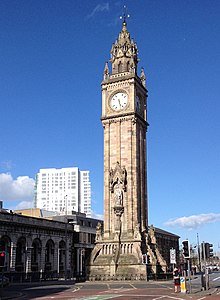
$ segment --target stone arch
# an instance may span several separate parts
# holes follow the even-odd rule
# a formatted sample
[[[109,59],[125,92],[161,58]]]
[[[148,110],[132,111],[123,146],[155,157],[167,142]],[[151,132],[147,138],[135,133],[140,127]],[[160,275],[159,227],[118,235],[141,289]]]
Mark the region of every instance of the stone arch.
[[[63,240],[62,239],[59,243],[58,254],[58,273],[61,274],[59,273],[64,273],[65,269],[65,265],[66,253],[66,242]]]
[[[15,271],[22,272],[26,271],[25,270],[26,251],[26,239],[23,235],[22,237],[18,238],[16,245],[16,250],[15,267]]]
[[[55,258],[55,245],[53,240],[51,239],[50,239],[46,242],[45,249],[45,273],[51,272],[54,268]]]
[[[31,252],[31,271],[34,272],[39,271],[41,258],[42,250],[42,244],[40,239],[39,238],[35,238],[32,243]]]
[[[11,249],[11,240],[9,236],[5,235],[0,238],[0,251],[5,251],[6,253],[6,270],[9,270],[10,265]]]

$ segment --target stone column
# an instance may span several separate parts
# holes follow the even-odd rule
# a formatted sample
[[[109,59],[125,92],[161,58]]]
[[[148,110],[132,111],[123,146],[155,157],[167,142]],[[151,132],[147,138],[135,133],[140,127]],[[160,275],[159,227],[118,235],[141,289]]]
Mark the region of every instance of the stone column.
[[[27,274],[31,272],[31,255],[32,247],[26,247],[26,260],[25,271],[27,277]]]
[[[10,253],[10,260],[9,264],[10,264],[9,266],[10,272],[14,272],[15,271],[16,255],[16,245],[12,240],[11,244]]]
[[[39,270],[42,274],[45,270],[45,249],[47,248],[43,247],[42,246],[41,253],[39,259]]]
[[[58,269],[59,257],[59,244],[55,244],[54,255],[54,261],[53,268],[54,272],[56,270],[58,273]]]
[[[68,235],[67,244],[67,252],[66,250],[67,254],[67,261],[66,259],[67,267],[67,272],[70,273],[71,271],[71,252],[70,250],[71,248],[69,236]]]
[[[78,247],[76,251],[77,255],[76,262],[77,263],[76,267],[76,271],[77,275],[80,275],[80,266],[81,260],[80,262],[81,257],[80,253],[81,255],[81,249],[79,248]]]

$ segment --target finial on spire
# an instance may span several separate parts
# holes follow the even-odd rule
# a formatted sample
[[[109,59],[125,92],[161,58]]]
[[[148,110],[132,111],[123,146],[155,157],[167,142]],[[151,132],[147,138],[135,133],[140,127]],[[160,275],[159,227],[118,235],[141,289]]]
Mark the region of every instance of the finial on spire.
[[[119,19],[123,19],[123,25],[126,25],[126,18],[129,18],[130,16],[131,15],[127,13],[127,8],[124,4],[123,9],[123,15],[119,17],[121,18]]]
[[[119,18],[123,20],[122,29],[118,36],[118,38],[115,43],[113,43],[111,50],[111,58],[110,62],[112,63],[112,74],[115,74],[125,72],[135,73],[136,74],[138,59],[137,55],[138,51],[137,46],[133,39],[130,38],[130,34],[128,30],[127,31],[126,20],[127,18],[131,16],[126,11],[127,9],[125,5],[124,8],[124,15]]]
[[[104,70],[104,80],[108,79],[110,74],[108,64],[108,62],[106,62]]]
[[[145,88],[146,86],[146,78],[143,66],[141,69],[141,71],[140,78],[142,83]]]

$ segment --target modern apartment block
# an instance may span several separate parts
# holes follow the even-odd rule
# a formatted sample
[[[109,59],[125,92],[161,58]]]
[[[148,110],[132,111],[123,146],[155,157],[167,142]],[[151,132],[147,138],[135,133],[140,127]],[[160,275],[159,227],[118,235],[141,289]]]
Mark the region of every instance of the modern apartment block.
[[[57,168],[40,169],[36,176],[35,189],[35,201],[34,205],[36,209],[37,208],[44,209],[50,211],[56,211],[61,214],[70,214],[74,211],[84,213],[89,217],[91,217],[91,184],[89,176],[89,171],[81,171],[76,167],[68,167],[70,168],[65,168],[55,169]]]

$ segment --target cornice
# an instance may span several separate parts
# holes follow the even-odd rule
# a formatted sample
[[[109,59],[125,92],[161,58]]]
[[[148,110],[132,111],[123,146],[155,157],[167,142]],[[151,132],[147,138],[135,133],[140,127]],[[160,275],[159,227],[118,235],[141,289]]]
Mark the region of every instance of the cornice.
[[[123,82],[129,84],[136,82],[139,86],[141,88],[147,93],[148,92],[146,88],[142,83],[140,78],[135,74],[132,74],[128,72],[123,72],[125,73],[113,74],[115,75],[110,75],[108,79],[103,80],[101,84],[103,90],[115,83],[119,83],[121,82],[123,86]]]
[[[144,120],[141,116],[136,113],[126,113],[128,114],[123,114],[119,116],[110,116],[101,118],[102,124],[104,128],[106,125],[114,123],[120,123],[128,121],[132,121],[133,125],[139,122],[142,126],[146,128],[146,131],[149,125],[147,121]]]

